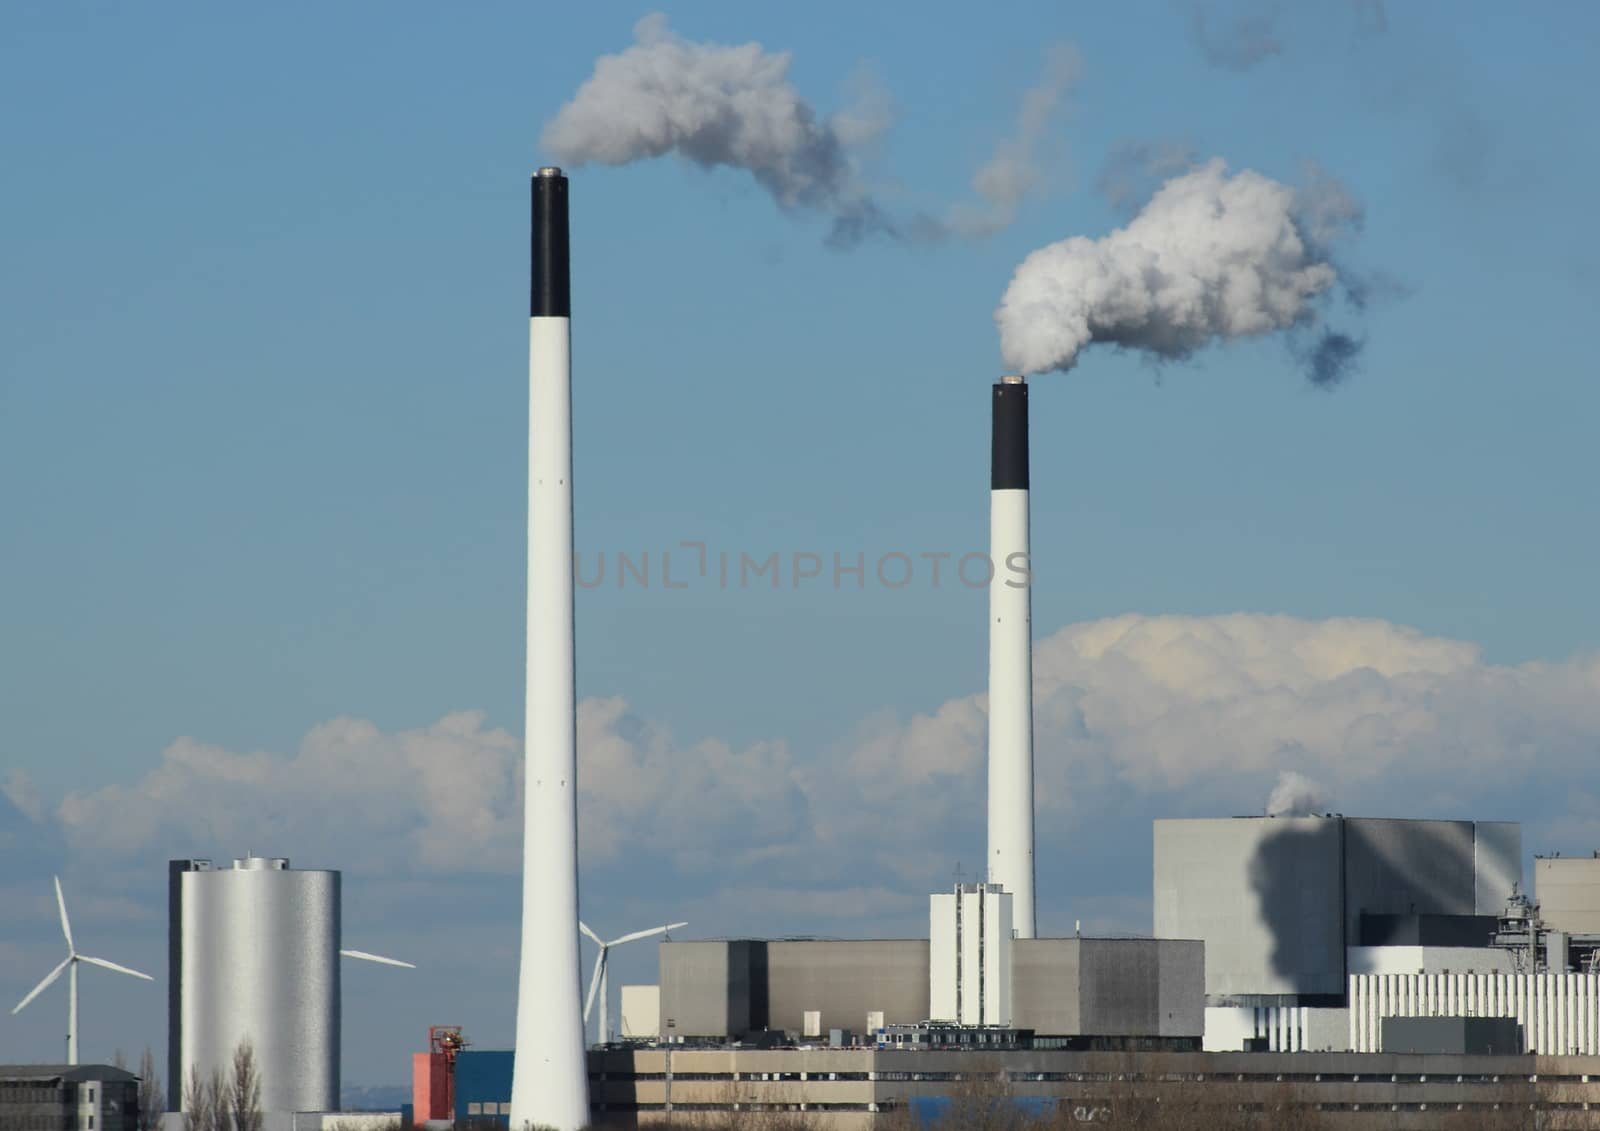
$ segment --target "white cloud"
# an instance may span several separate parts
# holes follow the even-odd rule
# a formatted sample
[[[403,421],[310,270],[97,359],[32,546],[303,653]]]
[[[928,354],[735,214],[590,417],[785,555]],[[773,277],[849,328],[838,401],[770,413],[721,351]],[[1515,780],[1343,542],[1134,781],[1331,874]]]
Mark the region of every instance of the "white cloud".
[[[1108,804],[1142,822],[1162,811],[1256,812],[1281,774],[1301,774],[1328,785],[1344,809],[1545,820],[1552,834],[1578,837],[1597,827],[1600,805],[1564,785],[1600,752],[1600,657],[1510,666],[1488,664],[1475,646],[1380,621],[1235,614],[1210,617],[1130,615],[1066,627],[1036,644],[1036,738],[1042,859],[1065,851],[1079,827],[1103,818]],[[581,843],[588,873],[705,890],[808,891],[922,890],[946,877],[961,844],[981,843],[985,697],[978,692],[906,721],[887,715],[867,720],[835,748],[807,757],[776,741],[737,749],[713,738],[685,744],[614,697],[579,705]],[[139,782],[66,797],[58,816],[75,858],[148,859],[169,853],[271,851],[374,875],[502,873],[515,869],[520,838],[520,743],[464,711],[418,730],[387,734],[365,720],[341,719],[315,727],[292,755],[231,752],[183,738]]]

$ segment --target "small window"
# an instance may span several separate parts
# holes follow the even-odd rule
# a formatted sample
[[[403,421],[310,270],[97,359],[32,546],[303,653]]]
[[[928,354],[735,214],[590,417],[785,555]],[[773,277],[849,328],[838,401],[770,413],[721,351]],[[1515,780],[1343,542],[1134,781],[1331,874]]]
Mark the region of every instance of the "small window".
[[[469,1116],[481,1116],[483,1113],[483,1105],[480,1103],[469,1103],[467,1106],[467,1112]]]

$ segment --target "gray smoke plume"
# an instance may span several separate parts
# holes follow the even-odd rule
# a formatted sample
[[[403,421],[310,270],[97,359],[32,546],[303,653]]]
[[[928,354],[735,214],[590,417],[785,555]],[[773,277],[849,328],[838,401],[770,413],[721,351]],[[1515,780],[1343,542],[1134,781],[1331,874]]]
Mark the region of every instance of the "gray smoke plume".
[[[1199,0],[1190,6],[1190,38],[1203,57],[1212,65],[1235,71],[1246,71],[1285,52],[1290,46],[1284,28],[1288,14],[1281,0]],[[1357,39],[1370,39],[1389,30],[1385,0],[1348,0],[1344,5],[1323,5],[1313,9],[1319,12],[1343,17]],[[1303,30],[1298,39],[1308,38]]]
[[[1266,803],[1265,815],[1271,817],[1294,817],[1309,816],[1327,810],[1331,802],[1331,795],[1325,786],[1297,772],[1287,771],[1281,773]]]
[[[994,234],[1013,223],[1022,200],[1038,187],[1043,178],[1038,151],[1069,89],[1075,84],[1081,71],[1081,60],[1075,48],[1062,42],[1046,49],[1044,73],[1039,83],[1024,94],[1014,135],[999,144],[990,160],[974,176],[971,187],[984,202],[980,208],[968,205],[952,207],[946,226],[957,236],[980,237]]]
[[[878,203],[861,181],[858,157],[871,150],[893,121],[892,105],[881,89],[858,78],[855,104],[823,118],[788,80],[789,53],[768,51],[758,43],[731,45],[692,42],[672,32],[659,12],[636,24],[634,46],[597,60],[593,74],[546,126],[542,146],[561,163],[622,165],[674,153],[704,168],[724,166],[748,171],[784,211],[813,211],[831,217],[830,244],[849,247],[872,235],[919,241],[990,235],[1011,223],[1022,198],[1042,180],[1036,151],[1079,67],[1075,51],[1063,45],[1049,50],[1044,79],[1025,96],[1014,136],[1000,143],[972,183],[983,204],[953,208],[946,219],[923,215],[897,219]]]
[[[1301,336],[1319,331],[1316,300],[1333,292],[1341,278],[1327,251],[1330,244],[1360,218],[1349,196],[1325,175],[1304,192],[1249,170],[1230,174],[1223,160],[1215,159],[1168,181],[1127,225],[1097,240],[1077,236],[1032,252],[1017,268],[995,315],[1006,363],[1024,373],[1071,369],[1083,348],[1096,341],[1143,351],[1160,360],[1182,359],[1210,343],[1295,329]],[[1313,348],[1305,361],[1317,383],[1333,383],[1352,363],[1359,344],[1348,335],[1337,335]]]
[[[1283,43],[1278,30],[1282,6],[1275,2],[1261,2],[1226,9],[1230,6],[1199,3],[1191,11],[1191,38],[1204,57],[1214,65],[1233,70],[1247,70],[1283,51]]]
[[[1131,213],[1139,202],[1148,199],[1155,187],[1173,175],[1195,165],[1200,154],[1188,143],[1166,140],[1124,140],[1113,145],[1095,181],[1095,188],[1118,212]]]

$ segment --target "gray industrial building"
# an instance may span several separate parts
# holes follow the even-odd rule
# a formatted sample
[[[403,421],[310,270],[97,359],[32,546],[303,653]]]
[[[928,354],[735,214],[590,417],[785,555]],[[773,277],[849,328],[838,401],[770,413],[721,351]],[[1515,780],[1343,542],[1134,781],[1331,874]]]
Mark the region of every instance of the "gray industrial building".
[[[0,1066],[0,1127],[7,1131],[137,1131],[139,1112],[138,1077],[126,1070],[109,1065],[48,1065]]]
[[[1340,1005],[1346,992],[1346,949],[1383,938],[1398,939],[1425,932],[1458,945],[1488,945],[1497,917],[1520,883],[1521,835],[1516,823],[1326,817],[1157,820],[1154,827],[1154,923],[1156,935],[1204,939],[1206,993],[1208,1005]]]
[[[1540,857],[1535,860],[1535,893],[1541,919],[1547,928],[1575,935],[1600,935],[1600,852],[1590,857]]]
[[[878,1026],[913,1025],[928,1021],[930,996],[929,944],[927,940],[744,940],[666,941],[660,945],[661,1036],[671,1041],[737,1041],[763,1030],[779,1030],[802,1038],[807,1032],[807,1014],[815,1014],[812,1033],[825,1034],[835,1029],[859,1033]],[[1204,949],[1196,940],[1071,938],[1012,940],[1012,1025],[1043,1038],[1090,1038],[1086,1043],[1122,1047],[1196,1048],[1204,1026]]]
[[[1012,956],[1012,1016],[1015,1027],[1033,1030],[1038,1037],[1086,1037],[1105,1043],[1104,1038],[1158,1038],[1168,1048],[1196,1047],[1204,1027],[1204,945],[1194,939],[1015,939]]]
[[[883,940],[743,940],[663,941],[660,947],[662,1037],[691,1040],[740,1040],[753,1031],[772,1029],[803,1034],[806,1012],[819,1012],[821,1031],[837,1028],[860,1032],[866,1028],[869,1013],[882,1013],[885,1024],[913,1024],[927,1019],[929,1008],[929,944],[927,939]]]
[[[639,1126],[693,1119],[730,1127],[742,1114],[801,1109],[810,1125],[828,1131],[871,1131],[887,1113],[908,1110],[949,1095],[970,1080],[1018,1098],[1056,1105],[1065,1125],[1138,1127],[1140,1106],[1155,1104],[1183,1113],[1235,1114],[1242,1109],[1276,1107],[1350,1131],[1437,1131],[1442,1127],[1592,1127],[1600,1104],[1600,1058],[1582,1057],[1296,1053],[1117,1052],[1052,1050],[906,1051],[869,1048],[701,1049],[671,1046],[591,1051],[589,1058],[594,1127]]]

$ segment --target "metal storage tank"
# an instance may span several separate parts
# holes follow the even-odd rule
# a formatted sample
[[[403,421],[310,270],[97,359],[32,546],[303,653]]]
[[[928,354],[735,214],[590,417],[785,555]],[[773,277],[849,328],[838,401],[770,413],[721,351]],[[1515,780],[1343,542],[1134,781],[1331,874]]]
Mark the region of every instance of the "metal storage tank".
[[[197,1070],[203,1080],[214,1070],[228,1071],[235,1048],[247,1039],[252,1045],[261,1082],[262,1111],[336,1111],[339,1106],[340,995],[340,872],[290,869],[288,859],[251,857],[234,861],[232,869],[175,870],[179,904],[172,917],[178,922],[179,1030],[168,1037],[177,1045],[183,1075]]]

